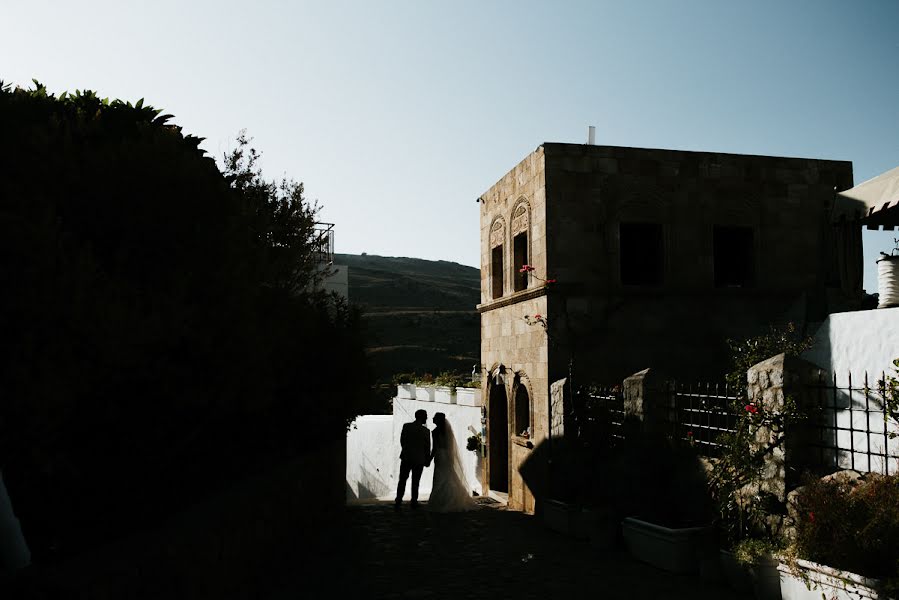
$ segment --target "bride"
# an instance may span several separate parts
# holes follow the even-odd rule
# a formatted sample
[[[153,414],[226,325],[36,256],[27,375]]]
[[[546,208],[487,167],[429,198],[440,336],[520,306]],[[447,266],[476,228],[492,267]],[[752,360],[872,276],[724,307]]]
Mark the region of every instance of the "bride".
[[[444,512],[453,512],[477,509],[477,505],[473,500],[461,465],[461,461],[452,428],[444,413],[438,412],[433,416],[434,429],[432,433],[433,442],[432,447],[432,457],[434,461],[434,470],[432,490],[429,497],[428,508],[433,511]]]

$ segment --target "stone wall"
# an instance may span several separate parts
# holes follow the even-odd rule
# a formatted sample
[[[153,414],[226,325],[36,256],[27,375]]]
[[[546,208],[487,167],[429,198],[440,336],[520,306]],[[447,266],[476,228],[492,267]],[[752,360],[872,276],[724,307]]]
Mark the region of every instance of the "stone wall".
[[[557,294],[550,296],[550,313],[559,329],[555,337],[575,355],[580,370],[602,381],[619,380],[650,363],[656,369],[673,373],[701,366],[705,370],[692,376],[712,376],[724,371],[724,339],[751,335],[773,323],[791,320],[800,327],[819,324],[829,312],[855,306],[861,298],[860,288],[853,297],[840,297],[833,236],[828,217],[835,189],[852,187],[851,162],[564,144],[545,144],[547,271],[559,281]],[[626,285],[621,282],[619,229],[621,222],[661,224],[662,230],[662,282],[657,285]],[[753,231],[755,282],[745,287],[715,287],[713,229],[717,226],[746,226]],[[558,377],[567,357],[560,357],[559,365],[551,366],[551,374]]]

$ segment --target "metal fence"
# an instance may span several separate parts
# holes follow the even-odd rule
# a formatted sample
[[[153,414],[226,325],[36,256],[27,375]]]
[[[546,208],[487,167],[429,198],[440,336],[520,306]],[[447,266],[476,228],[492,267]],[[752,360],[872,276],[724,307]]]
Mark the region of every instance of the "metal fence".
[[[669,412],[668,419],[673,437],[695,447],[700,454],[706,456],[719,456],[722,450],[721,435],[734,432],[738,418],[734,407],[740,398],[725,384],[682,384],[672,383],[669,387]]]
[[[838,385],[836,374],[831,378],[824,376],[814,383],[807,386],[818,410],[812,424],[813,433],[809,458],[813,466],[892,474],[899,473],[899,427],[890,419],[887,405],[883,399],[884,373],[879,380],[869,381],[867,372],[861,380],[854,382],[850,373],[845,387]]]
[[[625,415],[623,395],[620,386],[610,386],[604,387],[590,386],[579,391],[575,396],[575,403],[572,417],[576,432],[576,437],[581,445],[587,447],[614,447],[620,445],[624,438],[624,421]]]

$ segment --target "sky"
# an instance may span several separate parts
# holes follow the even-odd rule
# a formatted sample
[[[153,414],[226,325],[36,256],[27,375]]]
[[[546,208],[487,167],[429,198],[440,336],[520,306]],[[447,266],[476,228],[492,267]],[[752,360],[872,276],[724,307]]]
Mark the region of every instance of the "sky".
[[[104,97],[144,101],[171,114],[185,132],[206,138],[202,147],[218,159],[235,146],[238,133],[245,129],[260,152],[266,178],[287,177],[304,182],[307,198],[321,203],[320,220],[336,223],[336,251],[447,260],[478,267],[480,257],[478,197],[542,142],[585,143],[589,125],[596,126],[596,144],[830,159],[852,161],[856,185],[899,165],[899,1],[674,0],[666,1],[374,1],[99,1],[0,0],[0,80],[25,87],[37,78],[53,93],[91,88]],[[865,289],[875,292],[877,252],[890,250],[899,232],[865,232]]]

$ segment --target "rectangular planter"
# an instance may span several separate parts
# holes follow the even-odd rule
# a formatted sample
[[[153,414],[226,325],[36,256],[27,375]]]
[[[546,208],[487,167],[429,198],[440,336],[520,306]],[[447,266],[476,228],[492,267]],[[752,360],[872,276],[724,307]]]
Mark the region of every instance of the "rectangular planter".
[[[676,573],[695,573],[699,571],[701,545],[704,537],[709,531],[709,527],[669,528],[644,521],[629,516],[622,521],[622,531],[626,547],[632,556],[664,570]]]
[[[416,399],[416,388],[415,384],[410,383],[408,384],[397,384],[397,398],[402,399]]]
[[[549,499],[544,502],[543,509],[543,516],[545,525],[550,529],[557,532],[582,539],[588,538],[588,530],[583,525],[583,516],[580,507],[557,500]]]
[[[887,596],[879,594],[876,590],[880,583],[877,579],[869,578],[846,571],[842,571],[823,565],[809,561],[798,559],[797,563],[808,578],[808,584],[800,577],[795,576],[786,564],[780,563],[777,568],[780,574],[780,582],[781,596],[783,600],[820,600],[823,596],[829,599],[842,600],[886,600]]]
[[[434,401],[446,404],[455,404],[455,398],[451,388],[447,386],[436,386],[434,396]]]
[[[463,406],[481,406],[481,390],[478,388],[456,388],[456,403]]]
[[[415,396],[416,400],[420,401],[433,402],[435,395],[435,390],[433,386],[421,386],[415,385]]]

